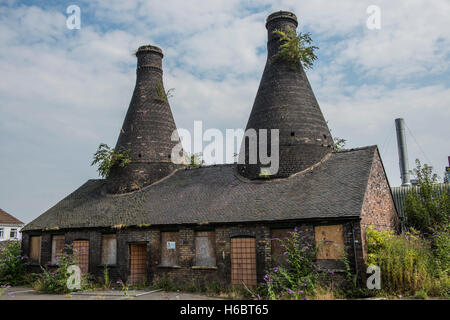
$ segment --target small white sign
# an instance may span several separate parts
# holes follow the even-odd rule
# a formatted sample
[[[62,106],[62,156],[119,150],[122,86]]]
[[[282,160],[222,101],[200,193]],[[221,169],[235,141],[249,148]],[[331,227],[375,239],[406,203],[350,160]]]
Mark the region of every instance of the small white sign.
[[[175,250],[176,248],[176,243],[172,241],[167,241],[167,249],[170,250]]]

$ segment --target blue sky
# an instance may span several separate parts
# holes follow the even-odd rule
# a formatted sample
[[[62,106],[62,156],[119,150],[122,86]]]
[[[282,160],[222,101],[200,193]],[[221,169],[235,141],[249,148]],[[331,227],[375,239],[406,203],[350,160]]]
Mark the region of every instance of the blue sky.
[[[360,0],[332,1],[324,0],[282,1],[163,1],[21,1],[8,0],[0,2],[0,152],[0,207],[27,223],[97,174],[90,162],[99,143],[115,144],[135,83],[135,57],[131,54],[142,44],[160,45],[164,52],[164,80],[166,88],[175,88],[174,96],[170,102],[178,128],[192,129],[194,120],[203,120],[203,128],[245,128],[266,59],[266,41],[265,18],[274,10],[292,10],[300,20],[299,31],[309,31],[319,49],[319,58],[314,68],[307,73],[322,110],[334,135],[348,140],[348,148],[375,144],[379,146],[390,183],[395,186],[400,183],[394,125],[394,118],[403,117],[413,134],[406,135],[411,168],[416,157],[433,165],[441,178],[450,152],[449,132],[450,114],[450,29],[448,25],[450,2],[446,0],[370,1]],[[81,30],[69,30],[66,26],[66,8],[73,3],[81,8]],[[367,7],[374,4],[381,8],[381,30],[370,30],[366,28]]]

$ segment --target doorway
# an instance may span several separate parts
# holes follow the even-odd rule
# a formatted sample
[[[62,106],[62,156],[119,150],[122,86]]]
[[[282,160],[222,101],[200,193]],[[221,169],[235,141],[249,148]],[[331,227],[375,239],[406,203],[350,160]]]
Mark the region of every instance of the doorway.
[[[128,282],[131,285],[136,285],[141,284],[147,280],[147,244],[130,244],[130,276]]]
[[[255,238],[231,238],[231,257],[232,285],[240,285],[244,284],[249,287],[255,287],[257,284],[256,261],[256,251]]]

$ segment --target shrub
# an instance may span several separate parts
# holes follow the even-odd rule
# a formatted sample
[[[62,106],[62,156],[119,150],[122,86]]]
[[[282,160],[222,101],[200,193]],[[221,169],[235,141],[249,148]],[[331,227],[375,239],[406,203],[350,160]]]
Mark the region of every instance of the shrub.
[[[111,170],[114,166],[126,167],[130,162],[130,150],[125,150],[121,151],[115,150],[113,147],[112,149],[106,144],[101,143],[98,148],[94,155],[94,158],[91,164],[91,166],[98,164],[98,168],[97,170],[102,177],[106,179],[109,175]]]
[[[19,285],[24,284],[24,277],[26,273],[26,270],[24,258],[21,255],[21,246],[20,242],[16,241],[8,241],[0,250],[0,284]]]
[[[301,33],[297,34],[293,28],[289,28],[286,31],[276,30],[273,33],[280,36],[280,44],[278,53],[274,57],[275,60],[284,60],[290,64],[291,68],[295,70],[301,62],[305,68],[308,69],[312,68],[314,62],[317,58],[314,51],[319,48],[311,45],[312,41],[309,33]]]
[[[69,266],[76,264],[76,259],[72,252],[72,246],[66,246],[62,254],[57,257],[57,268],[52,271],[41,267],[42,272],[37,276],[37,280],[33,284],[33,288],[40,293],[46,293],[57,294],[72,292],[67,286],[67,281],[70,275],[67,271],[68,271]],[[82,290],[88,290],[98,286],[92,286],[92,277],[88,274],[81,274],[81,286]]]
[[[283,239],[271,239],[274,241],[279,241],[283,249],[282,255],[285,259],[267,273],[264,278],[263,290],[259,289],[265,298],[274,299],[304,299],[309,295],[314,295],[320,272],[318,267],[315,263],[317,248],[308,241],[306,234],[296,228],[293,232],[289,232],[289,236]]]

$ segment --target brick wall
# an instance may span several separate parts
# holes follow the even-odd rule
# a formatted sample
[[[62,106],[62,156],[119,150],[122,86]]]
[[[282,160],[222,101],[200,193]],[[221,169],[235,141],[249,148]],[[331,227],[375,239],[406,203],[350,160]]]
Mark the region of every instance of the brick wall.
[[[388,182],[379,153],[377,150],[374,154],[374,159],[371,170],[365,195],[361,213],[361,230],[360,235],[362,243],[362,258],[366,260],[367,248],[366,234],[365,232],[366,228],[371,225],[378,230],[394,230],[398,231],[399,225],[398,217],[397,213]]]
[[[156,227],[132,228],[113,230],[108,229],[74,230],[65,232],[65,244],[70,245],[75,240],[89,240],[89,272],[99,281],[103,280],[103,267],[101,263],[101,245],[102,233],[109,233],[115,230],[117,237],[117,265],[109,266],[110,279],[114,282],[121,280],[126,281],[130,273],[129,256],[129,245],[135,243],[146,244],[148,261],[147,270],[147,282],[154,283],[166,278],[177,284],[189,284],[200,285],[209,282],[216,282],[228,286],[231,282],[231,237],[254,237],[256,245],[257,282],[261,283],[268,268],[273,266],[271,258],[271,229],[284,228],[292,228],[296,226],[306,234],[308,241],[314,241],[314,226],[319,223],[298,224],[288,223],[259,224],[241,224],[208,226],[207,231],[215,231],[216,268],[202,268],[195,265],[195,231],[206,229],[194,227],[180,226],[169,229],[160,229]],[[351,267],[355,270],[355,262],[354,251],[358,254],[358,263],[363,263],[360,236],[356,239],[355,247],[353,247],[354,242],[352,227],[356,236],[361,234],[358,220],[342,222],[323,221],[319,224],[343,224],[344,242]],[[178,231],[179,239],[177,244],[178,266],[174,267],[161,267],[161,231]],[[51,240],[52,234],[61,234],[61,230],[57,232],[42,232],[41,260],[43,265],[50,266],[51,256]],[[334,260],[322,261],[329,269],[342,269],[342,263]],[[29,233],[25,233],[23,239],[23,250],[26,255],[29,248]],[[31,266],[32,272],[39,272],[38,268]],[[335,277],[341,277],[337,273]]]

